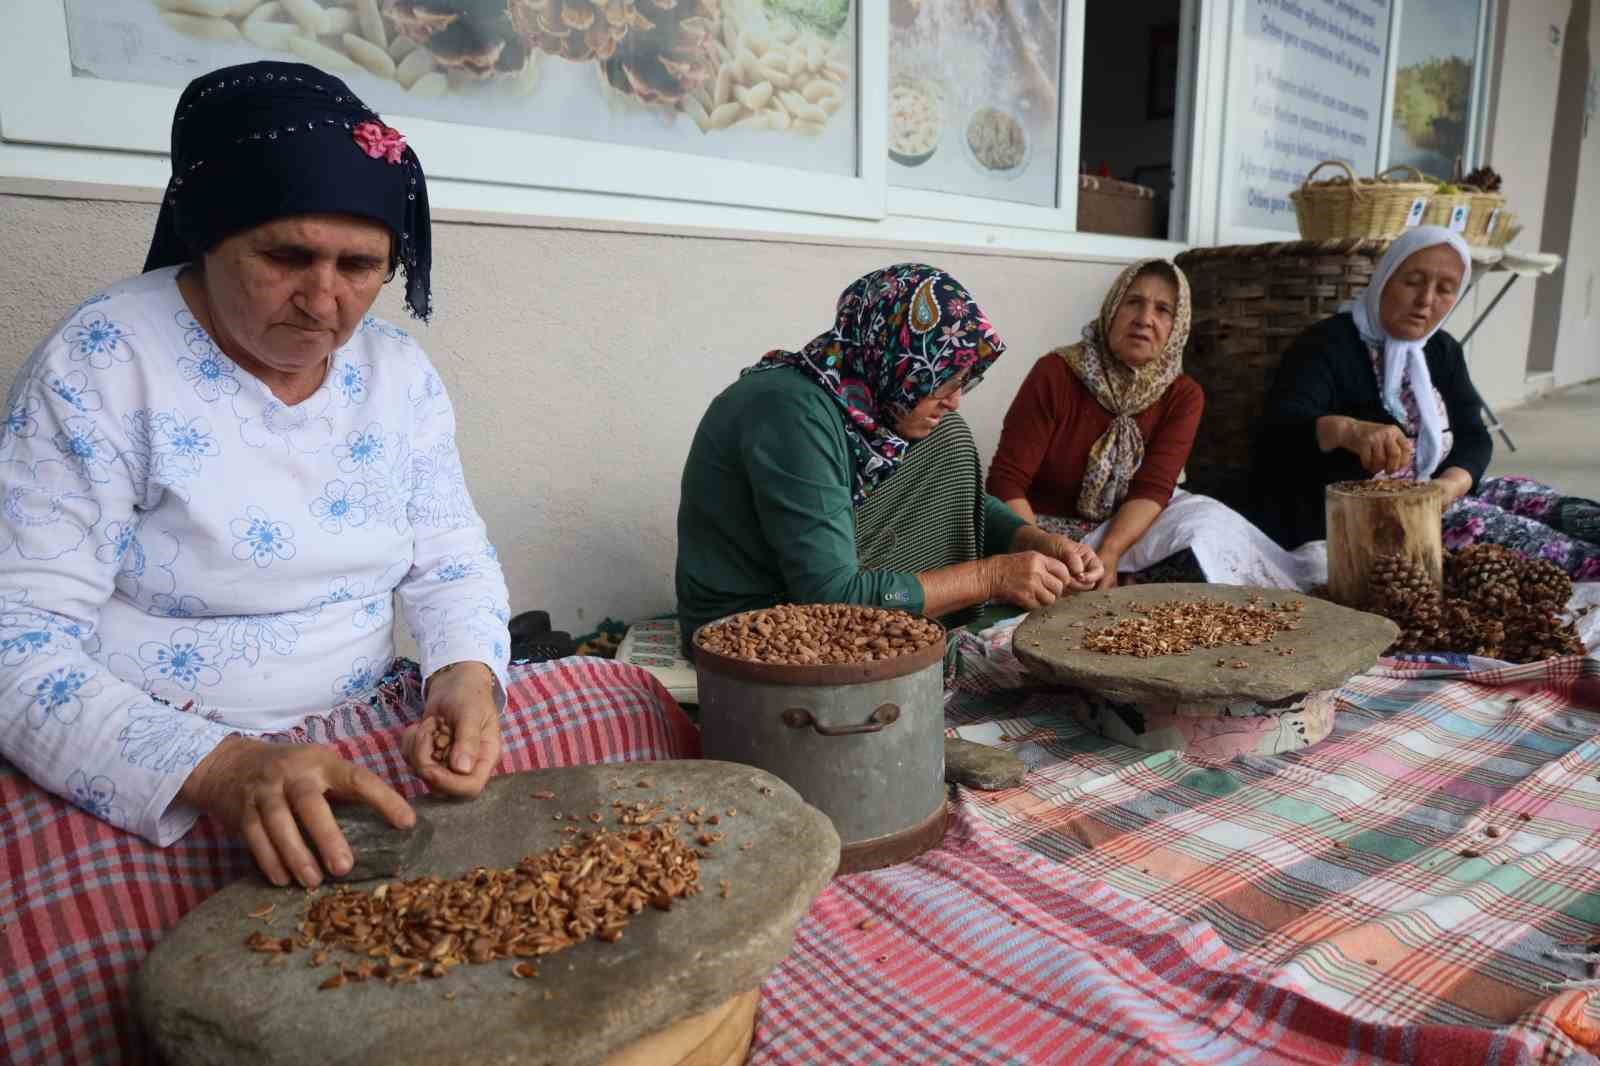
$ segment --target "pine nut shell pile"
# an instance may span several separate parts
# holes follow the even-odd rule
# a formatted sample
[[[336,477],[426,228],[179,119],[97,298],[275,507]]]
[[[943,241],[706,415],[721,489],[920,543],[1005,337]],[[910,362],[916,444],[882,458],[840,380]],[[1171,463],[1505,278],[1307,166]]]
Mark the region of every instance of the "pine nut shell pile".
[[[620,830],[567,828],[569,843],[525,857],[515,868],[477,868],[457,878],[422,877],[385,883],[367,891],[342,885],[310,902],[294,936],[270,937],[258,930],[245,941],[245,947],[259,953],[286,956],[297,949],[315,948],[307,964],[314,968],[329,962],[332,947],[356,954],[360,961],[343,961],[317,987],[329,990],[371,979],[399,985],[444,976],[455,966],[513,960],[509,976],[524,979],[538,976],[533,959],[569,948],[590,938],[611,942],[621,939],[629,920],[647,907],[670,911],[675,901],[700,893],[700,860],[724,835],[704,828],[701,809],[668,817],[662,803],[615,804]],[[681,823],[700,828],[693,843],[676,835]],[[588,820],[598,824],[601,815],[594,811]]]
[[[840,664],[882,661],[915,653],[943,640],[943,630],[937,623],[897,610],[841,604],[784,605],[748,612],[702,627],[695,636],[696,647],[712,653],[747,662],[798,665]]]
[[[1086,632],[1082,646],[1087,651],[1144,658],[1183,654],[1195,649],[1254,646],[1264,645],[1280,633],[1299,629],[1305,605],[1300,601],[1268,602],[1265,597],[1253,596],[1247,604],[1233,604],[1207,597],[1166,601],[1127,608],[1134,613],[1102,628]]]

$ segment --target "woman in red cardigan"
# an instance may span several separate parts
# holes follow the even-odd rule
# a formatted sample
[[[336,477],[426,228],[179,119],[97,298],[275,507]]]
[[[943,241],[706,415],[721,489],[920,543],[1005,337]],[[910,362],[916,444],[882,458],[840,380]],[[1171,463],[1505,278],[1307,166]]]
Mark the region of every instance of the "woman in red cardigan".
[[[1093,545],[1106,568],[1099,588],[1115,587],[1121,574],[1139,573],[1140,580],[1207,580],[1306,588],[1318,579],[1318,563],[1283,551],[1241,517],[1216,501],[1175,491],[1205,407],[1203,389],[1182,371],[1182,355],[1191,324],[1188,279],[1170,260],[1146,259],[1127,266],[1107,294],[1099,318],[1084,328],[1082,341],[1047,353],[1034,365],[1007,413],[1000,444],[988,475],[987,490],[1031,522]]]

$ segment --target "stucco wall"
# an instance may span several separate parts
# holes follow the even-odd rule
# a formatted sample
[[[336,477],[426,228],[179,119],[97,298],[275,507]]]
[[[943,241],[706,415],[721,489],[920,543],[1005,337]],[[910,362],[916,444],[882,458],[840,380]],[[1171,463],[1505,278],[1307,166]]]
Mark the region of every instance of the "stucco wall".
[[[1554,371],[1557,386],[1600,377],[1600,113],[1589,117],[1587,123],[1562,135],[1581,138],[1581,156],[1578,188],[1573,209],[1573,222],[1566,266],[1559,278],[1564,289]],[[1592,77],[1600,77],[1600,0],[1591,0],[1589,50]]]
[[[435,228],[435,282],[440,310],[432,326],[413,329],[440,369],[456,406],[463,457],[475,497],[504,562],[515,608],[545,607],[560,627],[587,630],[604,615],[631,618],[671,608],[678,480],[692,434],[707,401],[769,347],[800,345],[830,324],[838,291],[864,271],[911,256],[894,250],[445,223]],[[0,386],[8,386],[22,360],[61,314],[95,288],[140,269],[154,218],[154,205],[0,196],[0,322]],[[994,449],[1003,412],[1034,359],[1056,344],[1075,339],[1117,270],[1113,266],[981,255],[932,256],[974,291],[1011,349],[964,405],[986,459]],[[377,313],[406,324],[396,284],[380,297]]]

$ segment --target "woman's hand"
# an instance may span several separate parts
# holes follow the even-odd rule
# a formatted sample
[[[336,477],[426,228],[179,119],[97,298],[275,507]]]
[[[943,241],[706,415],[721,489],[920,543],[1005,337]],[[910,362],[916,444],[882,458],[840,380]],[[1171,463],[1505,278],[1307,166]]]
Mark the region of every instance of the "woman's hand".
[[[338,876],[351,870],[354,858],[330,808],[327,797],[364,803],[379,811],[396,829],[414,826],[416,816],[403,797],[374,774],[342,759],[326,746],[279,744],[233,736],[223,741],[192,770],[179,792],[179,798],[207,813],[244,838],[260,871],[275,885],[287,886],[292,878],[308,889],[319,885],[324,869]],[[320,864],[305,843],[306,835],[313,841]]]
[[[1102,550],[1098,557],[1103,567],[1103,572],[1095,583],[1094,588],[1099,591],[1107,591],[1117,588],[1119,579],[1117,569],[1120,559],[1119,555],[1107,553]]]
[[[1031,610],[1052,604],[1074,580],[1071,572],[1063,561],[1037,551],[1028,550],[1008,554],[993,556],[981,561],[988,583],[988,599],[1002,601]]]
[[[1047,532],[1035,525],[1027,525],[1018,530],[1011,546],[1015,552],[1035,551],[1062,563],[1068,569],[1068,585],[1072,590],[1085,591],[1095,588],[1104,573],[1103,563],[1092,548],[1061,535]]]
[[[1409,470],[1413,462],[1414,444],[1398,426],[1352,420],[1346,430],[1343,447],[1355,454],[1368,474],[1388,473],[1399,474]]]
[[[482,662],[457,662],[441,668],[428,677],[426,702],[423,719],[406,729],[402,737],[402,750],[411,768],[432,790],[469,799],[480,794],[501,757],[502,747],[494,673]],[[441,721],[451,729],[452,741],[446,762],[439,762],[432,753],[436,725]]]

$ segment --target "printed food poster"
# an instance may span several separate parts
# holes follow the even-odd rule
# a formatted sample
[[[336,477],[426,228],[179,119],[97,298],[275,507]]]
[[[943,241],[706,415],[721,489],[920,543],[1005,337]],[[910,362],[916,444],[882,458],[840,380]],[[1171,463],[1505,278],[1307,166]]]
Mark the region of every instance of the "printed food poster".
[[[889,180],[892,185],[1054,207],[1057,185],[1062,0],[889,0],[891,25],[888,135]]]
[[[343,78],[368,106],[385,115],[409,115],[456,123],[675,151],[852,176],[857,173],[855,12],[851,0],[64,0],[74,76],[181,87],[208,69],[265,58],[309,63]]]

